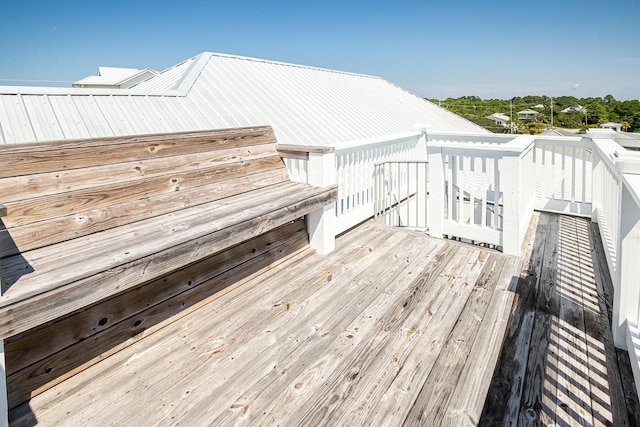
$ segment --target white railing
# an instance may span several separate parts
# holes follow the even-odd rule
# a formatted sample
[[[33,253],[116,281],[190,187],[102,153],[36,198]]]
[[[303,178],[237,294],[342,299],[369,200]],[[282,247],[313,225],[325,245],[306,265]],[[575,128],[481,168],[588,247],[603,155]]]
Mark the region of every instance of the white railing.
[[[637,388],[640,392],[640,339],[638,328],[640,321],[640,265],[639,261],[640,247],[640,154],[626,151],[614,142],[606,132],[601,131],[592,133],[593,147],[593,207],[592,220],[598,223],[602,235],[603,245],[614,288],[614,297],[612,317],[612,329],[616,346],[627,349],[631,359]]]
[[[426,231],[428,227],[427,206],[428,187],[427,174],[427,161],[388,161],[374,165],[374,219],[378,222],[395,226],[412,228]]]
[[[335,236],[374,216],[374,164],[392,160],[425,160],[424,132],[418,131],[387,137],[353,142],[332,147],[306,147],[307,151],[306,155],[291,155],[284,159],[292,181],[308,183],[314,185],[325,185],[338,184],[338,199],[335,205],[331,227]],[[305,147],[295,147],[296,152],[303,152]],[[283,151],[290,148],[282,146]]]
[[[333,236],[374,215],[382,222],[425,229],[433,236],[449,236],[496,245],[509,255],[520,255],[520,246],[534,209],[589,217],[599,224],[606,258],[614,287],[613,333],[616,346],[627,349],[631,357],[637,387],[640,392],[640,261],[640,153],[628,152],[614,142],[610,131],[594,130],[584,137],[559,137],[423,132],[309,152],[308,156],[287,160],[292,179],[317,185],[339,184],[339,200],[333,208],[332,222],[327,228]]]
[[[389,139],[369,141],[362,144],[352,144],[336,148],[335,159],[338,188],[338,200],[335,207],[336,223],[336,231],[340,233],[373,216],[374,210],[374,164],[392,160],[412,160],[424,158],[424,146],[421,142],[422,134],[417,132],[412,134],[398,136]]]
[[[534,165],[536,209],[589,216],[591,212],[592,166],[592,144],[591,140],[578,137],[571,137],[562,139],[545,137],[540,137],[535,140],[535,146],[533,152],[533,161]]]
[[[465,135],[463,139],[455,135],[429,134],[427,146],[429,164],[430,224],[430,234],[437,236],[448,236],[492,244],[502,248],[508,254],[519,254],[520,243],[525,233],[534,205],[533,192],[535,139],[529,136],[491,136],[488,143],[482,141],[483,135],[477,135],[472,139]]]
[[[621,149],[613,140],[594,140],[593,163],[593,220],[598,223],[610,271],[613,277],[617,272],[617,257],[620,221],[621,197],[621,175],[616,164],[615,159]]]

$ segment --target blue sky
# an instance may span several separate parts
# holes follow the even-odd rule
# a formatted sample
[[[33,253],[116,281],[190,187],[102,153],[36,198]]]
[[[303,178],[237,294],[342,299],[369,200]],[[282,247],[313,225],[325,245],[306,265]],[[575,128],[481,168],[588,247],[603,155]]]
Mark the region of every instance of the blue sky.
[[[528,2],[495,0],[491,2],[453,0],[389,2],[334,0],[306,1],[189,1],[128,1],[0,0],[0,84],[27,84],[9,79],[73,82],[96,72],[99,66],[165,69],[203,51],[220,52],[380,76],[421,96],[440,99],[469,95],[485,98],[507,98],[524,95],[573,95],[578,97],[614,95],[618,99],[640,99],[640,0],[601,1],[543,0]]]

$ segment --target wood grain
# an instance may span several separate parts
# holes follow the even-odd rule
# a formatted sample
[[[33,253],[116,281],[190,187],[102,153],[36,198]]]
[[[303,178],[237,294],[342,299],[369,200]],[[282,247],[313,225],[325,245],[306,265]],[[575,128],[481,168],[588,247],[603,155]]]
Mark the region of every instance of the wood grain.
[[[291,182],[275,144],[275,136],[270,126],[239,129],[0,146],[0,200],[3,204],[0,258],[2,294],[0,298],[0,337],[7,339],[9,360],[8,369],[10,403],[12,407],[76,374],[233,289],[260,271],[267,271],[308,246],[308,237],[301,217],[337,200],[337,186],[322,188]]]
[[[0,179],[0,200],[11,202],[104,186],[126,183],[132,180],[138,181],[155,177],[166,176],[169,180],[180,177],[189,177],[192,172],[195,176],[202,175],[200,170],[259,159],[278,156],[271,143],[257,146],[252,146],[150,159],[146,160],[115,163],[67,170],[46,172]]]
[[[551,333],[557,335],[557,323],[551,320],[558,317],[559,305],[558,297],[555,292],[556,280],[558,244],[557,238],[558,232],[558,216],[548,218],[547,234],[549,238],[545,239],[545,255],[536,292],[536,309],[531,337],[531,345],[527,362],[527,370],[519,414],[518,422],[524,425],[528,423],[555,423],[556,387],[557,367],[558,363],[556,353],[549,349],[552,337]]]
[[[90,364],[69,370],[68,378],[13,409],[10,416],[14,425],[52,424],[79,425],[171,425],[177,423],[195,425],[435,425],[484,423],[478,420],[501,348],[517,289],[515,280],[540,266],[540,277],[560,277],[556,291],[570,277],[555,274],[569,252],[561,246],[558,219],[543,213],[530,238],[549,252],[531,246],[532,262],[519,274],[521,260],[491,251],[368,222],[340,236],[335,253],[321,257],[306,249],[267,266],[258,261],[270,251],[214,278],[224,288],[185,311],[141,332],[139,336],[126,337],[136,319],[153,321],[155,310],[132,316],[114,326],[125,341],[113,344],[113,350],[95,357]],[[593,334],[587,333],[587,360],[592,378],[589,382],[593,423],[608,423],[605,411],[602,362]],[[78,344],[75,352],[63,349],[47,361],[62,369],[66,358],[89,349],[92,338],[108,343],[111,338],[108,328]],[[587,253],[578,256],[580,283],[589,284]],[[612,408],[634,407],[632,397],[612,390],[610,396],[623,396],[623,404],[612,402]],[[582,245],[581,221],[571,222],[578,247]],[[412,418],[422,406],[436,417]],[[553,296],[544,293],[539,298],[542,313]],[[587,285],[581,292],[585,307],[591,303]],[[558,260],[538,258],[537,254],[550,254]],[[535,353],[525,358],[537,367]],[[558,394],[554,391],[552,400],[559,411]],[[524,384],[534,377],[525,369]],[[185,293],[174,302],[191,300]],[[520,401],[532,396],[525,388]],[[639,419],[628,414],[629,426]],[[550,334],[548,342],[563,343]],[[620,375],[620,381],[630,383],[631,378]],[[535,425],[536,419],[519,425]],[[559,295],[556,314],[561,312]],[[589,323],[585,310],[585,332]],[[540,345],[529,346],[536,353]],[[249,275],[239,271],[247,266]]]
[[[51,142],[47,143],[7,144],[0,147],[0,163],[5,166],[0,171],[0,178],[41,173],[57,170],[61,171],[71,169],[98,166],[110,163],[119,163],[125,161],[137,161],[151,158],[168,157],[178,154],[196,153],[253,145],[276,143],[274,131],[269,127],[246,128],[171,134],[146,135],[125,137],[101,138],[85,140]]]
[[[425,380],[419,394],[412,405],[404,405],[411,408],[405,419],[405,425],[417,425],[424,423],[440,424],[445,416],[445,412],[452,394],[456,386],[455,382],[448,380],[453,377],[459,377],[470,353],[474,341],[494,290],[496,278],[502,270],[507,259],[494,255],[490,255],[457,322],[432,368]]]
[[[246,210],[236,215],[219,217],[226,225],[210,224],[211,216],[193,213],[188,219],[200,219],[200,224],[185,222],[176,223],[177,229],[170,222],[159,228],[152,224],[153,242],[140,241],[136,251],[131,240],[124,240],[115,233],[109,233],[105,240],[89,240],[82,249],[70,244],[69,252],[53,260],[42,253],[55,249],[45,248],[29,261],[36,271],[30,276],[24,276],[0,300],[0,337],[5,338],[52,320],[146,281],[165,274],[200,257],[207,256],[286,223],[335,200],[337,193],[336,189],[314,189],[303,186],[288,196],[278,198],[261,210]],[[8,278],[20,272],[19,259],[8,265]],[[93,250],[99,251],[111,246],[108,259],[98,255]],[[79,250],[88,253],[79,262],[75,256]],[[55,278],[45,272],[55,272]],[[177,232],[182,238],[173,237]],[[237,210],[226,210],[226,214]],[[183,224],[190,224],[186,229]]]
[[[479,424],[484,425],[538,425],[542,423],[555,423],[559,425],[633,425],[637,418],[637,398],[629,385],[632,375],[624,370],[628,360],[620,360],[612,342],[610,310],[611,284],[601,243],[597,238],[597,227],[584,218],[557,216],[540,212],[530,257],[532,264],[542,264],[541,277],[554,275],[554,287],[527,289],[527,273],[533,265],[525,266],[518,287],[520,297],[515,306],[510,332],[504,346],[500,363],[495,372]],[[551,309],[555,298],[557,311]],[[550,229],[546,226],[550,223],[555,225]],[[550,331],[543,335],[545,329]]]
[[[0,251],[0,258],[9,256],[58,243],[116,227],[233,196],[242,192],[264,189],[287,180],[286,170],[276,169],[250,175],[233,178],[220,182],[214,182],[192,187],[183,181],[179,191],[171,191],[98,208],[80,211],[35,223],[14,227],[10,230],[0,230]]]
[[[73,191],[69,191],[23,200],[5,203],[8,214],[3,220],[4,224],[8,228],[90,210],[109,207],[109,206],[145,198],[164,193],[178,193],[181,188],[191,188],[200,186],[206,183],[223,181],[235,178],[248,176],[252,174],[282,168],[282,160],[278,157],[269,157],[210,167],[193,171],[176,172],[169,175],[142,177],[121,182]]]
[[[288,245],[299,250],[307,238],[304,220],[297,220],[264,234],[177,270],[159,279],[143,284],[139,287],[87,308],[71,316],[46,325],[23,336],[10,337],[6,342],[7,367],[8,376],[48,356],[84,340],[166,300],[173,298],[184,292],[190,292],[206,281],[267,252],[278,251],[281,245]],[[141,331],[147,327],[147,322],[142,322],[136,330]]]
[[[308,240],[304,223],[300,220],[196,263],[129,292],[125,293],[47,326],[20,339],[10,341],[7,356],[9,363],[7,367],[10,407],[14,407],[127,346],[140,340],[162,327],[168,322],[172,322],[196,309],[205,301],[213,301],[245,278],[276,264],[286,257],[308,247]]]

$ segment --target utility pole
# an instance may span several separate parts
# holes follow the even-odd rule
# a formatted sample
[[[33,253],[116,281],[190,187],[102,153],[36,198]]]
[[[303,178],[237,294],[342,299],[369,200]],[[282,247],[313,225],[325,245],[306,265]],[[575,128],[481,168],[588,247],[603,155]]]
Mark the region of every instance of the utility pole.
[[[587,111],[587,109],[586,106],[584,110],[585,114],[585,126],[588,126]]]
[[[550,97],[551,101],[550,103],[551,113],[551,129],[553,129],[553,97]]]
[[[513,134],[513,122],[512,103],[512,99],[510,99],[510,133]]]

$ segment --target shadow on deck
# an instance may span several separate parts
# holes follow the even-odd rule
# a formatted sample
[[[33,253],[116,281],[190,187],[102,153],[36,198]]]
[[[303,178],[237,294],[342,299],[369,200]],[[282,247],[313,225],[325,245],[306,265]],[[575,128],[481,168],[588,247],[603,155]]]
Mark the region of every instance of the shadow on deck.
[[[542,213],[536,214],[529,229],[525,262],[517,290],[517,297],[511,322],[480,421],[480,425],[639,425],[640,411],[627,352],[615,349],[611,332],[612,286],[597,226],[586,219]]]

